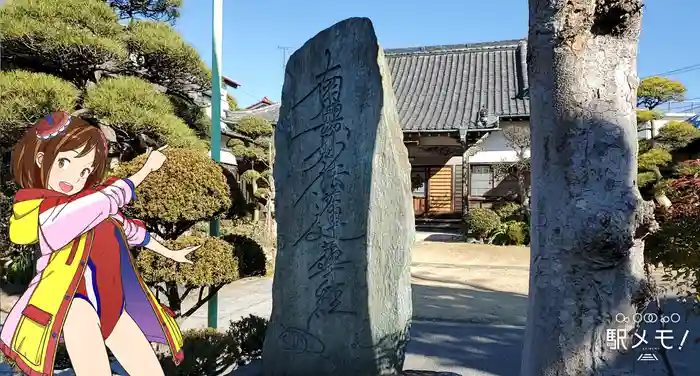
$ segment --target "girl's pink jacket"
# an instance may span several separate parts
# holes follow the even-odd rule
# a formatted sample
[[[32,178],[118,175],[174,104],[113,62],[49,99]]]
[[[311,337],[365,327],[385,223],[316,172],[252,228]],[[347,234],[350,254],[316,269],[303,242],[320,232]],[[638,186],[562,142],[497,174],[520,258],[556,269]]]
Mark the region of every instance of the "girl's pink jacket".
[[[10,239],[15,244],[29,245],[38,243],[41,253],[36,265],[36,273],[27,290],[17,302],[7,317],[0,333],[0,350],[17,364],[27,375],[36,376],[53,375],[54,359],[64,321],[74,295],[85,272],[86,263],[93,246],[110,246],[121,253],[121,271],[127,311],[139,326],[150,341],[169,344],[177,364],[183,359],[181,332],[170,311],[159,304],[134,267],[134,260],[128,248],[147,244],[150,237],[142,222],[127,218],[119,211],[135,197],[133,184],[127,179],[111,178],[102,186],[94,190],[88,189],[76,195],[68,196],[50,190],[32,189],[19,190],[15,197],[9,231]],[[105,221],[112,221],[118,230],[118,237],[95,236],[94,228]],[[114,246],[119,242],[124,242],[125,247]]]

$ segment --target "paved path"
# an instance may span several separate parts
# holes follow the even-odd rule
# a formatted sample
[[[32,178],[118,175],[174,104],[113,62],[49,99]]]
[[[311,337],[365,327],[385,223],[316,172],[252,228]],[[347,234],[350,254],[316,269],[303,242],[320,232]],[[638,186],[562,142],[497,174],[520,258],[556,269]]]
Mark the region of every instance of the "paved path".
[[[529,253],[525,247],[501,247],[455,243],[418,242],[414,248],[412,269],[413,285],[414,318],[418,320],[441,320],[490,324],[523,325],[526,307]],[[229,322],[251,314],[270,317],[272,278],[240,280],[223,288],[219,294],[219,306],[220,312],[219,329],[225,329]],[[207,326],[207,306],[203,307],[181,325],[186,329]]]
[[[459,243],[419,241],[414,248],[412,269],[413,283],[414,320],[405,368],[453,372],[466,376],[513,376],[518,375],[521,344],[525,321],[529,252],[524,247],[497,247]],[[228,322],[252,314],[269,317],[271,310],[271,295],[272,279],[266,278],[239,281],[222,289],[219,296],[220,317],[219,328],[226,329]],[[206,306],[183,323],[183,329],[206,326]],[[244,370],[233,375],[247,376]],[[504,357],[513,361],[503,362]]]

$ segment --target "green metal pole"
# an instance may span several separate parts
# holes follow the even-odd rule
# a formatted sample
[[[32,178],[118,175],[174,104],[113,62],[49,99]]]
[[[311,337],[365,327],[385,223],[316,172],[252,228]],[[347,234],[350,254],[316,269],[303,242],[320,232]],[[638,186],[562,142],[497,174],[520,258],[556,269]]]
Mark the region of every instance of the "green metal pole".
[[[212,123],[211,128],[211,157],[215,162],[220,163],[221,139],[221,72],[222,46],[221,46],[223,23],[223,0],[213,0],[212,41],[212,59],[211,118]],[[208,302],[208,327],[217,329],[218,313],[218,292]],[[220,226],[219,217],[214,217],[210,224],[210,236],[218,236],[220,233]]]

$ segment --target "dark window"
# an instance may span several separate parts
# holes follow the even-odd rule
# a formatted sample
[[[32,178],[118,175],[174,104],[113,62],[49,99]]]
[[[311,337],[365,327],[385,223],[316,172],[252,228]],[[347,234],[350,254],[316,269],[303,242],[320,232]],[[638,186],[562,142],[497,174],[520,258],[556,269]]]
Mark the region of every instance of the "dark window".
[[[426,197],[426,173],[423,169],[422,171],[416,171],[412,172],[411,176],[411,180],[413,191],[413,197]]]

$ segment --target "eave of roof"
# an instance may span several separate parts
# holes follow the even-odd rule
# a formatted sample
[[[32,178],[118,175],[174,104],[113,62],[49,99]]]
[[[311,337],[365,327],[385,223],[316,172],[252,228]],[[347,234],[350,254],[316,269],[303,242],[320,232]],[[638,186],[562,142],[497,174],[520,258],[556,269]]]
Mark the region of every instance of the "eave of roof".
[[[224,83],[228,86],[232,87],[232,88],[236,89],[242,85],[236,81],[233,80],[225,76],[223,76],[222,79]]]
[[[265,97],[264,96],[261,100],[245,108],[245,110],[250,110],[255,109],[274,104],[269,98]]]

